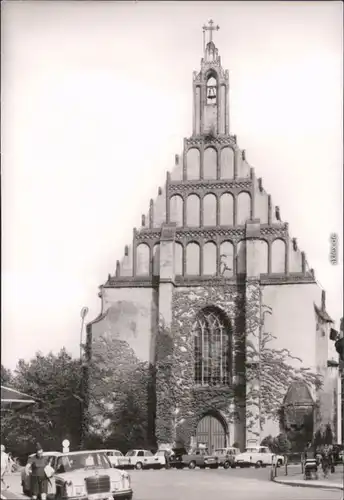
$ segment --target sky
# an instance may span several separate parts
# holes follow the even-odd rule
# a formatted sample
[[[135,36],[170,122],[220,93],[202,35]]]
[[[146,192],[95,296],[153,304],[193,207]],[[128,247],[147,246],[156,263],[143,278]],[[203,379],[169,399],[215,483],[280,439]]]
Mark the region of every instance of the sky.
[[[237,135],[239,144],[275,204],[280,207],[282,219],[289,222],[291,236],[296,237],[320,283],[327,291],[327,308],[337,325],[342,314],[343,292],[343,208],[342,169],[343,163],[342,2],[72,2],[5,1],[1,3],[2,177],[2,363],[13,370],[20,358],[29,359],[37,352],[58,352],[63,345],[75,356],[79,354],[80,310],[85,305],[89,310],[86,320],[91,320],[101,312],[97,289],[115,270],[116,260],[122,258],[125,244],[131,244],[133,227],[140,227],[141,213],[147,213],[150,198],[155,198],[183,145],[183,138],[192,134],[192,71],[199,70],[202,53],[202,27],[211,17],[221,28],[214,36],[224,67],[230,71],[230,132]],[[329,264],[330,235],[333,231],[339,235],[339,266]]]

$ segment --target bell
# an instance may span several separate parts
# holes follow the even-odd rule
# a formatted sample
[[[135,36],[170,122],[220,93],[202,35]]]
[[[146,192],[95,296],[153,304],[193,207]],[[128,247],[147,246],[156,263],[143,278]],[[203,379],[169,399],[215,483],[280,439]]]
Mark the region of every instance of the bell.
[[[216,97],[216,88],[214,87],[209,87],[208,90],[208,96],[207,94],[208,99],[215,99]]]

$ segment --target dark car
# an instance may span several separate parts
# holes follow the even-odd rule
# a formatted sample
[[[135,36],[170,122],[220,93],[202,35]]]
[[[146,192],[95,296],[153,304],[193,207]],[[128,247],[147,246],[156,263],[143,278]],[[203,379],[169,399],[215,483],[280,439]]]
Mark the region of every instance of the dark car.
[[[173,448],[171,454],[169,458],[169,463],[170,467],[174,467],[175,468],[180,469],[184,467],[183,460],[183,456],[187,454],[187,450],[183,447],[179,447],[181,448]]]

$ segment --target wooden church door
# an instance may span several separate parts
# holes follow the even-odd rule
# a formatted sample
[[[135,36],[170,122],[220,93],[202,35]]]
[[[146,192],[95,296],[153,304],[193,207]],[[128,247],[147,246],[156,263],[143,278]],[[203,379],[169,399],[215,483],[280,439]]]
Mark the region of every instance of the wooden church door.
[[[199,421],[196,432],[196,439],[198,443],[206,444],[208,448],[209,452],[211,452],[218,448],[222,448],[226,446],[226,433],[223,424],[215,417],[211,415],[206,415]]]

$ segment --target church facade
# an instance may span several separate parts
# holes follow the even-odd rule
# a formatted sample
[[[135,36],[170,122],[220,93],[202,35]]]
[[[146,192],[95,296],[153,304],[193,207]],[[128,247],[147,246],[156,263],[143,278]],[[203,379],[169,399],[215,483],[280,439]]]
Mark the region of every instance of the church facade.
[[[86,326],[89,358],[102,360],[107,370],[106,387],[94,398],[93,413],[101,422],[103,410],[108,417],[117,407],[118,393],[110,388],[115,381],[135,385],[132,376],[140,377],[137,394],[142,403],[147,435],[154,437],[159,444],[180,440],[187,444],[206,443],[210,449],[236,443],[242,448],[269,435],[276,435],[282,430],[281,410],[290,408],[295,422],[299,413],[311,412],[315,430],[329,423],[338,441],[337,423],[340,419],[338,357],[330,334],[332,321],[326,312],[325,293],[319,286],[296,239],[290,236],[287,222],[282,220],[280,211],[247,161],[230,130],[229,113],[229,72],[223,69],[218,51],[211,37],[205,46],[200,71],[193,73],[193,125],[191,138],[185,138],[182,153],[175,156],[175,168],[167,174],[165,186],[158,189],[158,197],[150,202],[148,215],[142,215],[142,227],[133,231],[133,240],[124,250],[124,256],[116,265],[116,271],[100,288],[101,314]]]

